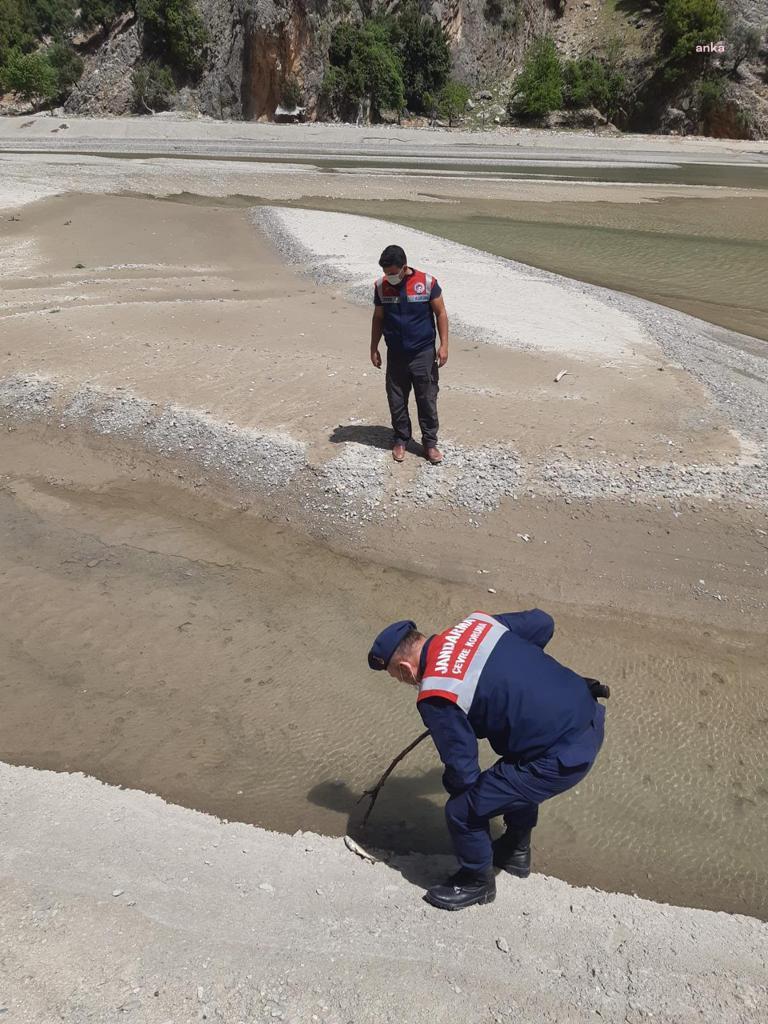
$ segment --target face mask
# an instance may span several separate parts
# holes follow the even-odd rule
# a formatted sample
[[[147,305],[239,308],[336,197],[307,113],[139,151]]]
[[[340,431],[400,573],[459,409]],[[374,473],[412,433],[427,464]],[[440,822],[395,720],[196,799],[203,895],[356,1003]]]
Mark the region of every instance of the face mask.
[[[395,286],[400,285],[402,278],[399,272],[398,274],[394,275],[389,274],[385,275],[387,282],[391,285]]]

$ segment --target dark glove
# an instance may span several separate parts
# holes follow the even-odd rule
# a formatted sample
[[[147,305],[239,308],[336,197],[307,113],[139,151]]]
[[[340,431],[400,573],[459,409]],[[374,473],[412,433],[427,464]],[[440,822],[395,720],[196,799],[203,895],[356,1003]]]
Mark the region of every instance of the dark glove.
[[[598,680],[591,678],[585,677],[585,681],[593,698],[596,700],[600,698],[607,699],[610,697],[610,689],[608,685],[603,684]]]

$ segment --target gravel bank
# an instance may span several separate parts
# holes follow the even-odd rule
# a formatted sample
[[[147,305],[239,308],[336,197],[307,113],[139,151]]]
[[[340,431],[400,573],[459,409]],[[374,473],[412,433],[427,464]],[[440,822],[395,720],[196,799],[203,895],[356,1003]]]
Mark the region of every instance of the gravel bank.
[[[485,160],[500,156],[527,161],[535,157],[561,161],[565,159],[632,165],[652,163],[708,163],[768,166],[765,142],[744,140],[623,134],[618,136],[587,131],[504,128],[492,131],[473,131],[316,123],[294,126],[252,122],[220,121],[204,117],[185,117],[172,113],[146,117],[94,118],[66,117],[67,130],[50,135],[63,121],[43,115],[0,118],[0,141],[6,148],[44,148],[61,151],[81,147],[85,143],[113,151],[146,152],[149,142],[166,151],[202,154],[235,152],[253,156],[274,151],[298,150],[322,156],[337,149],[373,155],[385,154],[421,156],[428,160],[444,154],[455,159],[474,158]]]
[[[768,470],[764,457],[726,466],[619,463],[596,459],[585,461],[556,457],[544,462],[525,461],[511,447],[490,443],[473,448],[445,442],[446,461],[439,468],[422,464],[408,483],[392,472],[389,454],[363,443],[345,443],[338,457],[317,465],[308,456],[306,446],[285,434],[260,432],[215,420],[203,411],[152,403],[123,390],[110,392],[87,385],[76,386],[35,375],[17,375],[0,380],[0,420],[7,428],[40,422],[64,431],[71,427],[132,444],[159,456],[183,458],[189,465],[193,484],[226,480],[246,496],[258,497],[274,510],[310,520],[314,526],[365,522],[407,515],[411,508],[460,509],[476,515],[496,509],[503,498],[549,497],[567,500],[608,498],[631,502],[680,502],[690,499],[747,504],[768,510]]]
[[[4,949],[2,1006],[10,1020],[31,1024],[63,1019],[81,1024],[118,1020],[176,1024],[204,1020],[341,1024],[520,1024],[524,1022],[638,1024],[650,1020],[752,1024],[768,1019],[765,961],[768,950],[768,925],[751,918],[659,905],[632,897],[576,888],[536,874],[524,883],[502,876],[495,904],[450,916],[421,903],[421,890],[449,867],[447,859],[407,856],[374,865],[359,859],[339,841],[303,832],[291,838],[166,804],[156,796],[109,787],[87,777],[0,766],[0,803],[7,835],[0,851],[3,913],[0,917],[0,939]]]

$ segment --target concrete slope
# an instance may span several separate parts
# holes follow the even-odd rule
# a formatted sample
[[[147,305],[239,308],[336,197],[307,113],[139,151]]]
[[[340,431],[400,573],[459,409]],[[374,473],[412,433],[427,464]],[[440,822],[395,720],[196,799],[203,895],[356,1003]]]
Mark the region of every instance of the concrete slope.
[[[275,1020],[337,1024],[436,1024],[443,1022],[639,1022],[643,1020],[751,1024],[768,1019],[765,960],[768,949],[768,926],[754,919],[658,905],[630,897],[575,888],[539,875],[523,883],[502,876],[495,905],[452,915],[430,909],[420,900],[422,885],[445,871],[447,863],[413,856],[371,865],[347,850],[342,841],[306,834],[287,837],[169,805],[153,795],[111,788],[89,778],[0,765],[0,807],[4,836],[0,857],[0,1011],[8,1021],[39,1024],[120,1021],[172,1024],[202,1020],[244,1022]]]

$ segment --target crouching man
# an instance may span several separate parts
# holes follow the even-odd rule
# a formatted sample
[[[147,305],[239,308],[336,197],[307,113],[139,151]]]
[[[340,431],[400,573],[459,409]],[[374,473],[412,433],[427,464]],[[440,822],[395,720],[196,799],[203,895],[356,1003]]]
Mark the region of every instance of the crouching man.
[[[446,805],[446,817],[460,869],[443,884],[428,889],[425,898],[433,906],[452,911],[495,899],[494,866],[522,878],[531,872],[531,833],[537,822],[539,804],[577,785],[591,769],[603,742],[605,709],[595,698],[608,695],[608,688],[563,666],[543,651],[555,631],[552,617],[538,609],[493,616],[476,611],[442,633],[426,637],[408,619],[390,625],[377,636],[368,655],[369,666],[418,688],[417,707],[444,764],[443,784],[450,797]],[[501,760],[482,773],[478,763],[478,739],[486,738]],[[492,844],[489,822],[503,814],[507,831]]]

